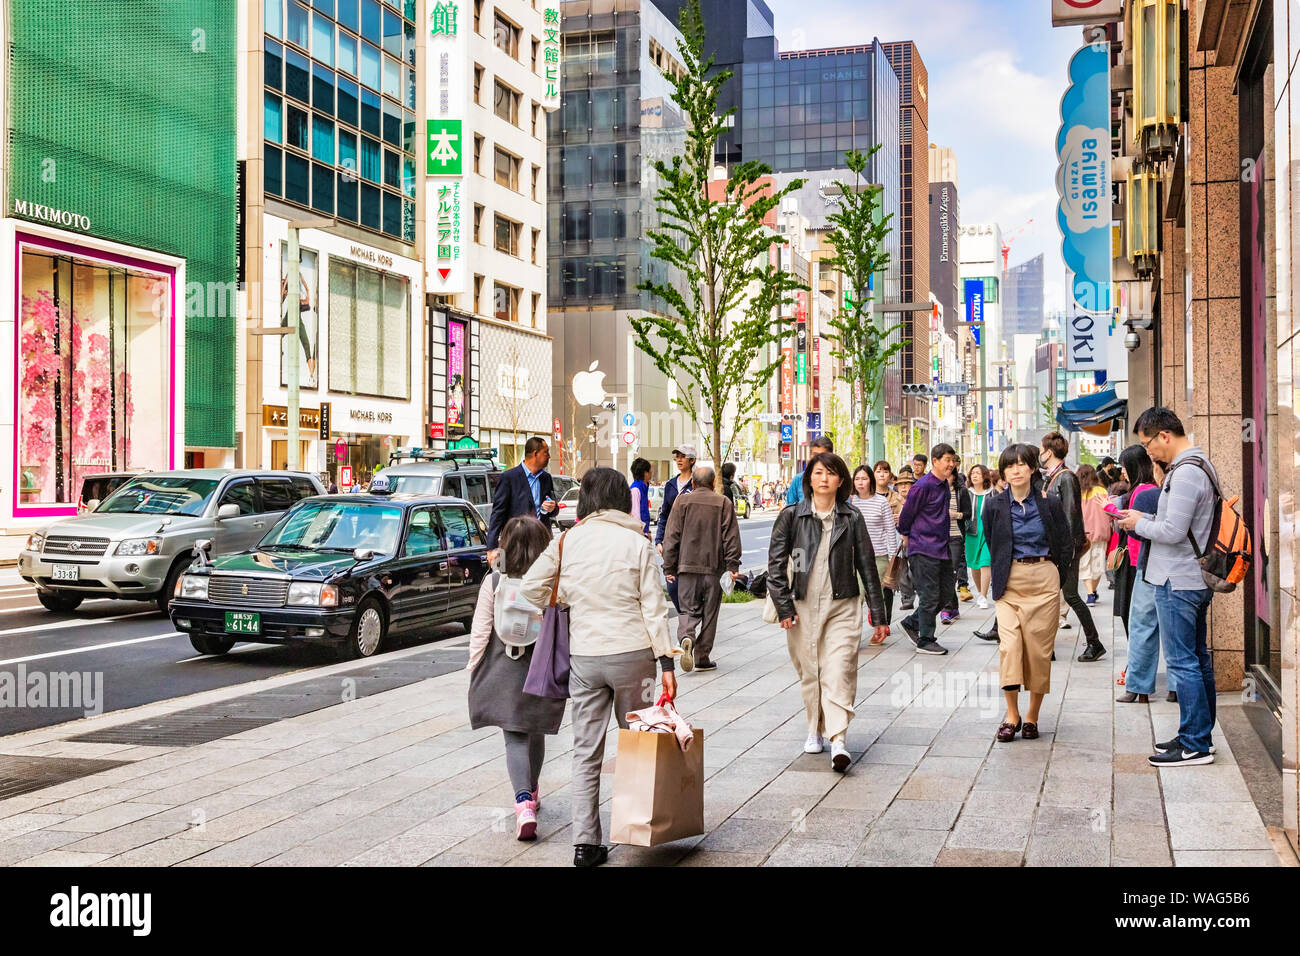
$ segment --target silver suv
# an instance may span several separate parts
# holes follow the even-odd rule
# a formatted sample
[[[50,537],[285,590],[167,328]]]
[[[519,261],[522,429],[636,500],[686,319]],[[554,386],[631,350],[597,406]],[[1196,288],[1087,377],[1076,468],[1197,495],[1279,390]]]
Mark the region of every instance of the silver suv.
[[[492,450],[484,448],[441,451],[420,449],[391,454],[389,465],[380,472],[388,480],[391,493],[439,495],[463,499],[473,505],[485,521],[490,518],[492,499],[504,473],[492,456]]]
[[[228,554],[252,549],[296,501],[326,492],[318,478],[310,474],[265,470],[198,469],[141,474],[133,478],[86,515],[63,519],[30,536],[18,559],[21,578],[35,585],[40,603],[51,611],[72,611],[87,597],[155,601],[165,614],[180,575],[193,560],[195,540],[211,538],[214,552]]]

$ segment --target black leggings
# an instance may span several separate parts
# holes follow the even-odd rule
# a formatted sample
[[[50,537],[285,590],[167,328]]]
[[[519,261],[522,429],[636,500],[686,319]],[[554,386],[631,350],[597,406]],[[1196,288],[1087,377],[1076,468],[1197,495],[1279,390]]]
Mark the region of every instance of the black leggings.
[[[1064,598],[1067,604],[1076,614],[1079,619],[1086,638],[1088,642],[1099,642],[1099,637],[1097,629],[1087,605],[1079,593],[1078,576],[1078,563],[1077,559],[1070,562],[1062,588]]]

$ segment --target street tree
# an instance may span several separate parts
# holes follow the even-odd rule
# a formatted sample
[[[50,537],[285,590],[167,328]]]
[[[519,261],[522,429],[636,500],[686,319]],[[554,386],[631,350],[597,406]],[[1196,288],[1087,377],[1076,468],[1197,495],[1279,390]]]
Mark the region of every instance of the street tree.
[[[712,73],[713,57],[703,58],[705,30],[698,0],[693,0],[680,13],[682,73],[672,78],[673,98],[686,120],[683,149],[668,162],[657,160],[651,163],[662,183],[655,196],[660,226],[647,231],[653,256],[681,276],[681,282],[645,280],[637,285],[666,304],[668,315],[649,314],[631,319],[637,346],[665,376],[685,383],[673,401],[689,415],[697,429],[704,425],[705,454],[721,462],[723,415],[731,406],[729,445],[760,409],[764,392],[781,363],[778,346],[792,332],[793,318],[783,318],[793,300],[793,291],[808,287],[773,263],[773,248],[785,242],[763,222],[785,196],[804,185],[798,179],[779,189],[772,185],[769,166],[751,160],[735,167],[726,179],[712,182],[716,144],[735,108],[717,114],[718,90],[732,74],[724,70]]]
[[[842,378],[853,388],[861,387],[862,407],[855,444],[859,447],[864,461],[869,451],[879,456],[883,448],[869,449],[870,409],[883,422],[881,387],[890,359],[907,344],[907,340],[889,343],[889,337],[903,328],[901,323],[885,328],[882,315],[874,312],[871,276],[880,274],[888,266],[890,257],[884,246],[892,214],[882,215],[883,185],[866,183],[864,175],[867,164],[879,145],[866,152],[850,149],[845,155],[847,168],[855,174],[854,183],[836,182],[840,194],[838,208],[826,217],[833,227],[826,238],[836,253],[823,261],[841,273],[848,291],[829,327],[835,331],[826,335],[836,344],[830,354],[843,362]]]

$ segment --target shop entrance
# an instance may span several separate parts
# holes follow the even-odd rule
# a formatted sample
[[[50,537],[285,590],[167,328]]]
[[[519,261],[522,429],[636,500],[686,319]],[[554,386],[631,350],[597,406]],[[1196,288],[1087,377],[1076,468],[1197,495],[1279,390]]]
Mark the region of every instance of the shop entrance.
[[[378,467],[387,465],[390,453],[398,448],[396,436],[362,435],[347,433],[330,437],[327,447],[328,470],[331,484],[338,484],[341,466],[349,466],[352,470],[352,481],[358,484],[367,484]]]
[[[288,440],[271,440],[271,467],[275,470],[284,470],[288,468]],[[310,441],[300,441],[299,469],[303,471],[315,471],[308,456]]]

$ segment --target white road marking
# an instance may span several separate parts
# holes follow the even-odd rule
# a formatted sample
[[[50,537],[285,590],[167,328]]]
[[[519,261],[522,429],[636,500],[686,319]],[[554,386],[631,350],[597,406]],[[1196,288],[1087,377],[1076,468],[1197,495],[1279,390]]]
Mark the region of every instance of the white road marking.
[[[12,608],[0,609],[0,614],[9,614],[42,609],[43,605],[38,604]],[[94,603],[101,603],[115,600],[110,598],[103,598],[99,599],[90,599],[82,602],[82,606]]]
[[[129,614],[98,618],[81,619],[66,621],[57,621],[44,624],[4,630],[0,630],[0,637],[25,633],[102,624],[148,615],[155,615],[156,611],[142,611]]]
[[[32,655],[8,660],[0,660],[0,666],[22,663],[29,661],[47,658],[85,653],[97,650],[165,639],[182,635],[178,631],[159,635],[125,640],[97,645],[93,645]]]

